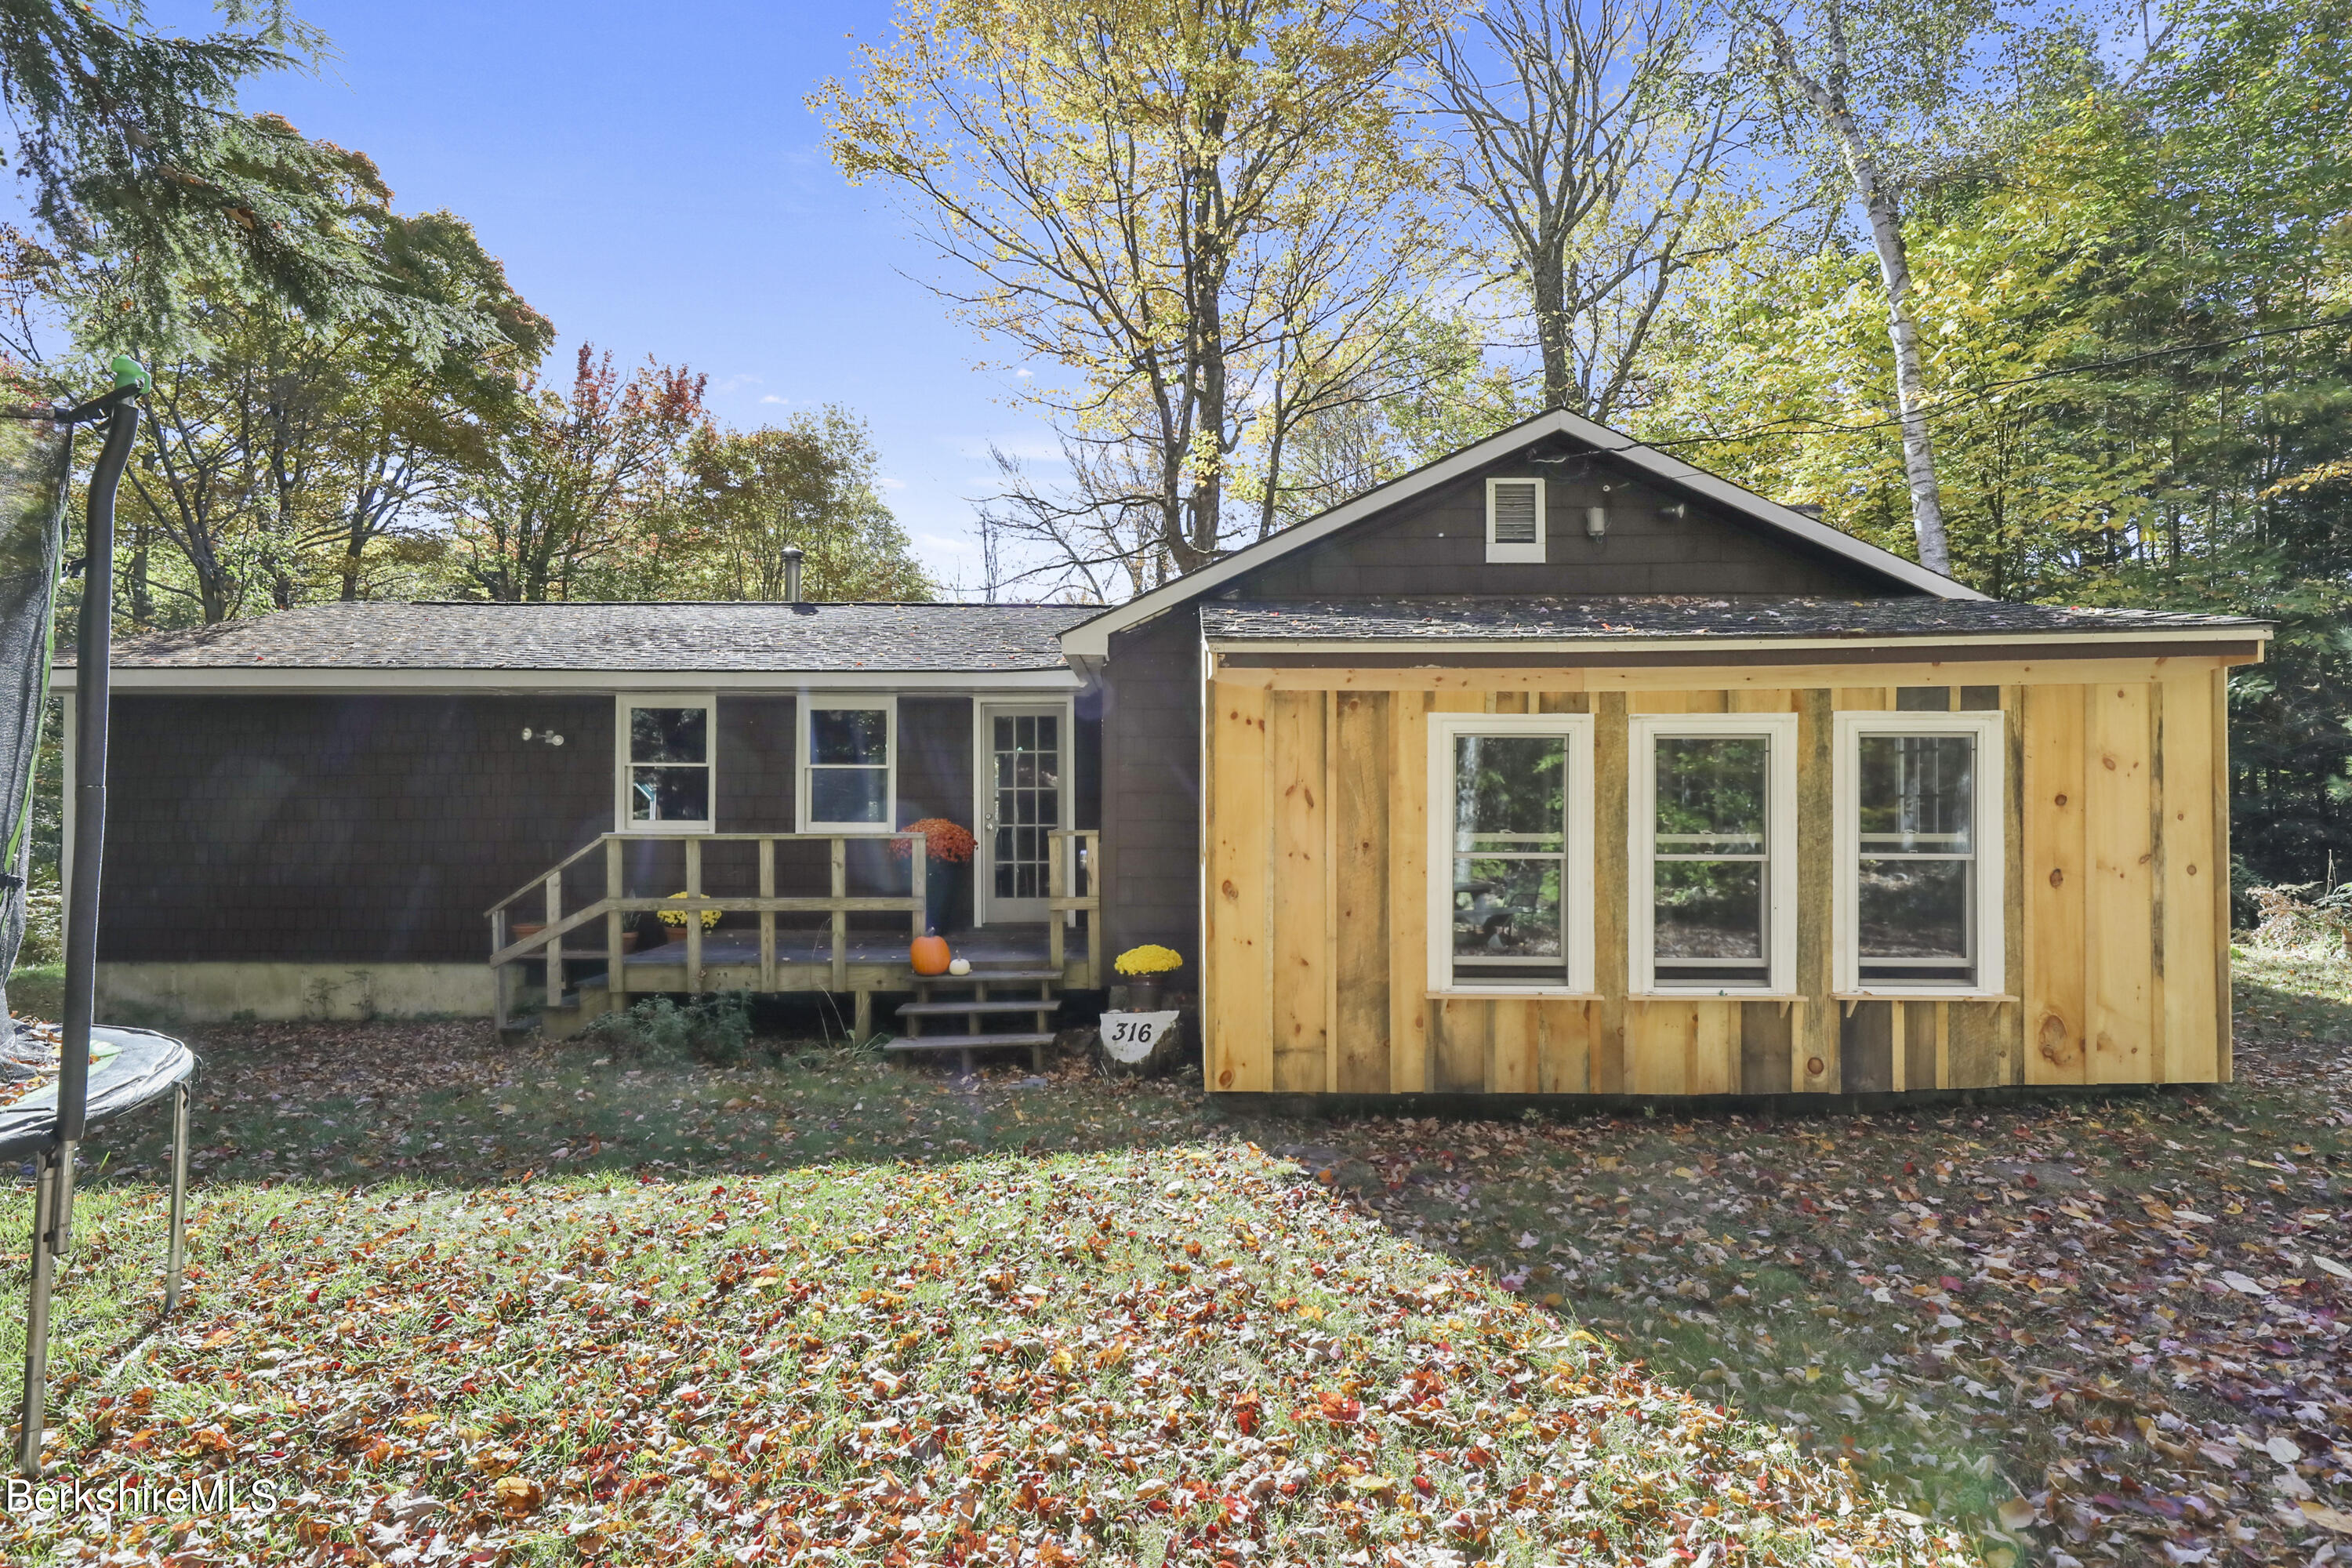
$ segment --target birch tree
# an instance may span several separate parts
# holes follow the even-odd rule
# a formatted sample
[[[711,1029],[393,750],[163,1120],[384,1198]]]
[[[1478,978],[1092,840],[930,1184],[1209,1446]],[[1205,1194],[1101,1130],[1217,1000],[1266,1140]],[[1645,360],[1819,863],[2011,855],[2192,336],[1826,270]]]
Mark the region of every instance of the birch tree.
[[[1748,101],[1718,72],[1698,68],[1714,10],[1690,0],[1490,0],[1457,32],[1443,34],[1433,54],[1432,105],[1451,131],[1449,183],[1487,226],[1493,256],[1483,265],[1524,293],[1541,363],[1542,403],[1609,422],[1633,390],[1651,327],[1678,273],[1736,233],[1744,213],[1727,188],[1730,171],[1748,145]]]
[[[1937,121],[1956,93],[1977,34],[1994,20],[1990,0],[1946,0],[1933,5],[1908,5],[1891,0],[1807,0],[1797,9],[1777,13],[1750,2],[1748,13],[1764,35],[1776,79],[1832,149],[1865,217],[1883,287],[1914,536],[1922,565],[1948,575],[1951,563],[1929,416],[1925,361],[1898,184],[1904,140],[1916,141]]]
[[[1377,323],[1385,302],[1403,294],[1426,239],[1417,205],[1427,174],[1405,144],[1400,67],[1425,45],[1442,0],[923,0],[907,9],[889,47],[868,47],[856,82],[828,81],[811,100],[827,117],[830,153],[849,178],[887,186],[950,268],[939,289],[976,328],[1045,369],[1021,393],[1070,441],[1127,449],[1097,468],[1142,476],[1154,550],[1186,572],[1273,525],[1263,473],[1234,483],[1243,465],[1280,465],[1284,434],[1379,357]],[[1078,499],[1080,505],[1135,505],[1124,486],[1118,496]],[[1258,502],[1228,515],[1238,495]]]

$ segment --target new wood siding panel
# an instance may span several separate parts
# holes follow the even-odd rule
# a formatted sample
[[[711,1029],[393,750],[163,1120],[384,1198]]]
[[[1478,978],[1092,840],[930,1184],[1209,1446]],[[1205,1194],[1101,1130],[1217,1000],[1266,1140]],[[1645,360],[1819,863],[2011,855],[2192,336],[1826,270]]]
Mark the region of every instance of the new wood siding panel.
[[[1603,692],[1591,697],[1594,723],[1594,902],[1596,1022],[1590,1074],[1594,1092],[1616,1094],[1626,1088],[1629,968],[1629,731],[1627,697],[1622,692]]]
[[[2084,826],[2090,879],[2086,897],[2088,1079],[2100,1083],[2152,1082],[2160,1061],[2152,1037],[2160,1018],[2153,1006],[2155,887],[2153,862],[2149,685],[2103,683],[2087,690]]]
[[[1214,784],[1209,808],[1210,855],[1206,868],[1209,963],[1203,997],[1204,1072],[1211,1088],[1237,1091],[1265,1091],[1274,1088],[1271,819],[1266,692],[1216,685],[1209,689],[1214,715],[1210,748]]]
[[[1273,693],[1268,704],[1265,725],[1271,803],[1272,854],[1268,871],[1272,907],[1273,1086],[1277,1091],[1320,1092],[1327,1088],[1328,1038],[1327,938],[1329,929],[1326,861],[1327,812],[1324,743],[1325,700],[1320,693]]]
[[[2124,685],[2005,687],[2003,983],[2021,997],[1843,1000],[1832,993],[1834,710],[1892,709],[1896,689],[1874,684],[1779,691],[1344,690],[1219,682],[1213,799],[1213,1083],[1316,1092],[1620,1093],[1648,1097],[1788,1092],[1916,1092],[2032,1082],[2122,1081],[2125,1071],[2186,1079],[2224,1073],[2220,907],[2207,879],[2220,852],[2213,671],[2195,670]],[[1793,1001],[1626,996],[1627,708],[1693,712],[1792,710],[1799,716],[1799,998]],[[1428,714],[1590,710],[1594,716],[1594,999],[1428,995],[1429,878],[1445,870],[1427,864]],[[1259,875],[1255,906],[1225,866]],[[1228,953],[1246,969],[1236,988],[1222,971]],[[2045,1018],[2055,1018],[2053,1054],[2039,1049]]]
[[[1389,696],[1350,692],[1333,699],[1331,757],[1335,898],[1332,917],[1335,978],[1333,1036],[1336,1059],[1333,1088],[1341,1092],[1385,1092],[1391,1088],[1391,1011],[1390,961]]]
[[[1427,997],[1429,968],[1427,951],[1428,893],[1427,750],[1429,694],[1402,690],[1388,696],[1388,881],[1391,1042],[1390,1088],[1399,1093],[1423,1092],[1430,1088],[1429,1064],[1433,1009]]]
[[[2087,1080],[2089,1010],[2085,952],[2088,873],[2084,784],[2085,694],[2081,687],[2031,688],[2025,694],[2024,771],[2024,833],[2028,858],[2025,894],[2026,942],[2023,956],[2024,1081],[2031,1084],[2082,1083]]]
[[[2162,1008],[2162,1081],[2212,1082],[2221,1077],[2221,1040],[2216,1023],[2221,1015],[2212,954],[2218,946],[2226,951],[2226,931],[2214,926],[2215,901],[2209,894],[2216,870],[2213,814],[2219,741],[2212,731],[2213,711],[2210,677],[2189,676],[2157,682],[2157,874],[2160,895],[2156,972]]]
[[[1842,1065],[1844,1034],[1830,997],[1833,980],[1832,899],[1835,878],[1832,765],[1835,708],[1878,705],[1875,692],[1864,694],[1812,689],[1795,693],[1799,720],[1798,801],[1797,990],[1809,999],[1792,1028],[1796,1045],[1791,1057],[1791,1089],[1801,1092],[1835,1092],[1844,1086]]]

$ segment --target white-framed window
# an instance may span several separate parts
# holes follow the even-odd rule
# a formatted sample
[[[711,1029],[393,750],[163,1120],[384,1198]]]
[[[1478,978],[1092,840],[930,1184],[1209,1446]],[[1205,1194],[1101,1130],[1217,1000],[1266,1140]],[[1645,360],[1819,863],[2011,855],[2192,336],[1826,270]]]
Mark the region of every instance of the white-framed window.
[[[802,832],[846,833],[886,833],[894,830],[896,815],[895,781],[897,709],[895,696],[810,695],[800,703],[798,816]]]
[[[639,833],[708,833],[714,829],[716,794],[715,763],[716,706],[713,695],[702,694],[623,694],[616,698],[615,762],[616,831]]]
[[[1833,786],[1835,820],[1834,984],[1838,992],[1947,995],[1999,995],[2004,985],[2003,869],[2004,739],[2002,716],[1994,712],[1846,711],[1835,715]]]
[[[1540,479],[1515,478],[1489,478],[1486,482],[1486,558],[1488,563],[1541,563],[1545,561],[1547,531],[1544,481]]]
[[[1752,991],[1786,995],[1794,989],[1796,946],[1796,714],[1634,715],[1629,722],[1629,984],[1633,992],[1711,994]]]
[[[1433,714],[1430,718],[1429,980],[1433,991],[1589,994],[1592,987],[1592,729],[1590,716],[1571,714]]]

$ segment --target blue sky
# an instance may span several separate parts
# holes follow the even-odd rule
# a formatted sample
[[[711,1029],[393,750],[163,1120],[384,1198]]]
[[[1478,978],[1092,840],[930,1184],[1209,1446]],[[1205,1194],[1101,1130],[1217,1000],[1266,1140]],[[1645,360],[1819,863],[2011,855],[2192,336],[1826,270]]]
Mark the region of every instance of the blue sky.
[[[535,5],[481,0],[305,0],[299,13],[332,37],[338,56],[319,78],[279,77],[253,84],[246,104],[283,113],[306,133],[364,151],[378,161],[404,212],[445,207],[470,219],[516,286],[563,334],[550,367],[561,374],[583,339],[635,363],[649,353],[709,373],[715,412],[745,426],[823,402],[840,402],[871,422],[893,506],[936,575],[977,584],[979,558],[970,500],[992,488],[987,443],[1047,456],[1052,437],[1041,424],[1004,403],[1009,373],[972,370],[982,346],[916,279],[934,276],[929,257],[875,188],[852,189],[824,155],[820,123],[803,100],[820,79],[854,68],[850,34],[877,42],[888,36],[888,5],[798,0],[783,5],[682,0],[654,7],[583,0]],[[194,28],[203,18],[158,9],[157,20]]]

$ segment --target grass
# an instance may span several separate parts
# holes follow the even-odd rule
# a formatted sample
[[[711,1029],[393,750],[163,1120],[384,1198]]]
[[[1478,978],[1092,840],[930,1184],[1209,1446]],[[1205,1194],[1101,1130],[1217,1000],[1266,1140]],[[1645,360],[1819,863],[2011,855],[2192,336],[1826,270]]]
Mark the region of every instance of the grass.
[[[7,978],[7,994],[10,1010],[22,1016],[55,1019],[62,1014],[64,969],[61,963],[21,966]]]
[[[1848,1117],[1294,1121],[1235,1114],[1188,1087],[1000,1068],[973,1084],[799,1047],[725,1071],[592,1056],[593,1047],[501,1048],[472,1024],[243,1027],[209,1037],[195,1127],[199,1202],[189,1306],[155,1325],[162,1149],[152,1124],[108,1131],[61,1301],[56,1465],[85,1480],[232,1473],[307,1500],[269,1515],[35,1520],[26,1542],[214,1560],[458,1561],[1200,1562],[1778,1562],[1943,1560],[2307,1561],[2346,1515],[2339,1281],[2315,1259],[2352,1259],[2342,1211],[2352,986],[2339,963],[2249,953],[2240,963],[2240,1081],[2226,1088]],[[21,1191],[0,1205],[10,1241],[25,1228]]]

